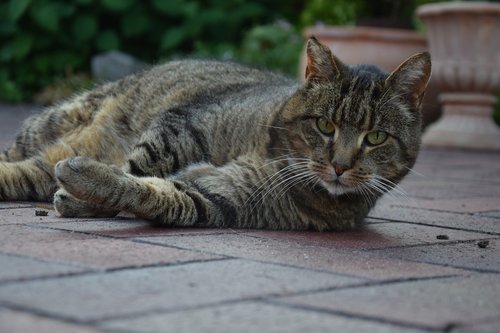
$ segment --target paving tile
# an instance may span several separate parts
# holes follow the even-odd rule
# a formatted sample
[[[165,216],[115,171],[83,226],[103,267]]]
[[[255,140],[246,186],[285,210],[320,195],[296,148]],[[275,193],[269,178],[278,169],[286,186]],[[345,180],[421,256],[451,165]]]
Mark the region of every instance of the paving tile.
[[[434,199],[460,199],[472,197],[480,197],[497,196],[500,192],[500,183],[493,183],[482,182],[475,180],[468,180],[446,179],[429,176],[420,176],[408,175],[399,185],[410,197]]]
[[[9,202],[4,201],[0,202],[0,209],[6,209],[25,208],[30,208],[35,207],[37,203],[33,202]]]
[[[397,248],[371,251],[371,253],[376,253],[381,255],[395,258],[413,260],[421,262],[431,263],[471,269],[491,271],[500,273],[500,239],[491,239],[486,242],[487,246],[484,248],[479,247],[477,241],[452,244],[442,244],[427,246],[422,246],[403,248]]]
[[[79,320],[90,320],[155,311],[180,309],[184,307],[205,305],[219,302],[273,294],[284,295],[294,292],[322,288],[352,285],[363,282],[363,280],[336,275],[276,265],[231,259],[225,260],[159,267],[115,271],[104,274],[95,274],[13,284],[0,286],[0,301],[12,303],[18,306],[28,306],[37,310]]]
[[[383,203],[370,211],[369,216],[373,218],[397,221],[402,221],[418,223],[423,223],[438,226],[485,232],[500,234],[500,223],[499,219],[477,215],[434,211],[412,208],[406,208]]]
[[[96,235],[109,236],[119,238],[154,236],[162,235],[165,236],[172,236],[198,234],[207,234],[232,233],[231,229],[201,228],[171,228],[155,226],[151,225],[144,220],[136,219],[128,219],[119,218],[115,219],[98,220],[84,221],[73,221],[48,223],[43,226],[71,231],[76,231]]]
[[[478,214],[481,216],[490,217],[498,219],[500,219],[500,210],[494,210],[496,211],[492,211],[482,212]]]
[[[325,313],[321,313],[257,302],[246,302],[237,304],[223,305],[207,308],[169,313],[163,313],[136,318],[102,323],[103,327],[143,333],[155,333],[164,331],[167,326],[171,332],[182,333],[203,332],[232,333],[236,332],[240,333],[284,333],[323,332],[327,333],[334,332],[381,333],[415,333],[424,331],[412,328],[405,328],[392,325],[345,317]]]
[[[194,249],[215,254],[245,258],[267,262],[279,263],[301,267],[356,276],[376,280],[438,276],[460,274],[464,271],[437,266],[395,259],[384,258],[364,253],[357,253],[316,246],[306,246],[287,241],[281,241],[267,238],[253,237],[232,233],[234,234],[202,235],[196,235],[172,237],[158,237],[140,238],[141,240],[184,248]]]
[[[61,274],[80,272],[85,271],[85,268],[72,265],[62,264],[57,262],[43,261],[38,259],[16,256],[0,253],[0,283],[5,281],[22,280],[32,278],[47,276],[55,276]]]
[[[489,211],[497,209],[500,205],[500,196],[493,197],[471,197],[460,199],[447,199],[425,200],[406,201],[403,205],[404,207],[408,207],[441,211],[464,213],[475,213]]]
[[[205,260],[217,258],[216,256],[191,251],[139,243],[123,240],[98,237],[65,231],[17,225],[0,226],[0,251],[13,254],[22,255],[83,265],[88,267],[105,268],[113,268],[131,266],[139,266],[183,262],[197,260]]]
[[[59,222],[64,220],[64,218],[60,217],[53,209],[52,205],[44,203],[40,203],[28,208],[8,209],[0,209],[0,227],[7,224],[17,224],[36,223],[38,224],[46,222]],[[45,216],[36,216],[36,212],[37,210],[46,212],[49,215]],[[72,219],[75,220],[86,220],[84,219]],[[24,205],[20,204],[22,206]]]
[[[467,325],[453,329],[452,332],[455,333],[496,333],[500,332],[500,320],[496,320],[496,321],[485,322],[472,325]]]
[[[499,154],[493,152],[487,153],[470,151],[466,152],[459,152],[448,150],[433,151],[429,149],[423,149],[418,158],[414,169],[419,172],[425,175],[431,175],[435,177],[453,179],[476,179],[483,181],[500,183],[500,158]]]
[[[369,224],[359,229],[346,232],[301,232],[265,231],[260,230],[256,231],[249,231],[245,234],[258,237],[268,238],[285,241],[290,241],[305,245],[343,249],[354,249],[359,250],[383,248],[409,246],[423,244],[444,243],[452,241],[480,239],[485,238],[485,234],[455,230],[446,229],[430,226],[407,223],[395,223]],[[438,239],[437,236],[445,234],[450,238],[446,239]]]
[[[51,319],[40,317],[27,313],[0,308],[0,332],[5,333],[62,333],[66,332],[77,333],[99,333],[104,331],[96,328],[80,325],[67,323]]]
[[[500,275],[481,274],[465,277],[434,279],[346,289],[320,293],[285,298],[281,301],[291,304],[310,306],[314,308],[338,311],[348,314],[365,316],[382,320],[404,323],[437,329],[443,329],[452,323],[461,324],[479,323],[484,320],[497,318],[500,313]]]

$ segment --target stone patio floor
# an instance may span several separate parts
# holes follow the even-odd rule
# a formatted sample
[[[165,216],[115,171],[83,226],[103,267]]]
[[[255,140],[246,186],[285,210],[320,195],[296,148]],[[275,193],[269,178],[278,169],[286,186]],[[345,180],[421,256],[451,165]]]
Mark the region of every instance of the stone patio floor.
[[[370,214],[365,227],[357,231],[338,233],[292,232],[222,229],[155,229],[139,219],[123,216],[112,219],[66,219],[58,217],[50,205],[30,202],[0,202],[0,333],[35,332],[260,332],[455,332],[500,332],[500,153],[424,149],[411,175],[401,184],[410,197],[394,195],[385,197]],[[32,107],[0,105],[0,148],[5,148],[16,132],[21,120],[33,111]],[[36,216],[37,209],[48,212],[48,216]]]

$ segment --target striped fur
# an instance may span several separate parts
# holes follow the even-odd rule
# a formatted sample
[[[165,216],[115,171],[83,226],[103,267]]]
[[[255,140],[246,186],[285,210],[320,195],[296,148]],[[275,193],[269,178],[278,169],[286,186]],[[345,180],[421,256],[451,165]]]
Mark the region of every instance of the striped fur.
[[[55,207],[62,216],[112,216],[122,210],[162,225],[284,229],[336,230],[352,228],[360,223],[378,198],[396,185],[412,166],[418,153],[420,137],[420,104],[430,72],[430,60],[427,54],[414,55],[389,76],[373,66],[345,66],[325,47],[312,38],[308,43],[307,83],[302,84],[273,73],[231,63],[208,61],[178,61],[155,67],[145,72],[85,93],[27,120],[16,141],[0,158],[0,200],[54,200]],[[387,133],[387,140],[377,145],[368,144],[367,135],[376,131]],[[321,130],[318,119],[324,120],[336,130],[328,134]]]

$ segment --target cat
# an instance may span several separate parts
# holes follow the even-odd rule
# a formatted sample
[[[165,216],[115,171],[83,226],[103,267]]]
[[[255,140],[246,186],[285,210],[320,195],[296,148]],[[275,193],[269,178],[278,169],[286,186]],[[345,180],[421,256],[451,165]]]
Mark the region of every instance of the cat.
[[[374,65],[344,65],[329,49],[313,37],[306,42],[307,64],[305,83],[299,82],[275,73],[230,62],[193,60],[173,61],[83,93],[26,120],[13,145],[0,156],[0,200],[53,200],[57,212],[64,217],[111,217],[124,210],[159,225],[249,228],[284,230],[346,230],[360,225],[378,198],[395,186],[413,166],[419,150],[421,131],[421,104],[430,75],[431,63],[429,53],[414,54],[389,75]]]

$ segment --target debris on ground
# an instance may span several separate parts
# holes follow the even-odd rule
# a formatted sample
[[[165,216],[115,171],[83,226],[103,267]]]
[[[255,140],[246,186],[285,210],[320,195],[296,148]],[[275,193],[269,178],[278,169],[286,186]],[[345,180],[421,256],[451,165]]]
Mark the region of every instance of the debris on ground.
[[[35,216],[46,216],[48,215],[48,211],[40,210],[35,210]]]
[[[477,246],[480,248],[485,248],[489,246],[489,240],[482,240],[478,242],[477,241]]]

